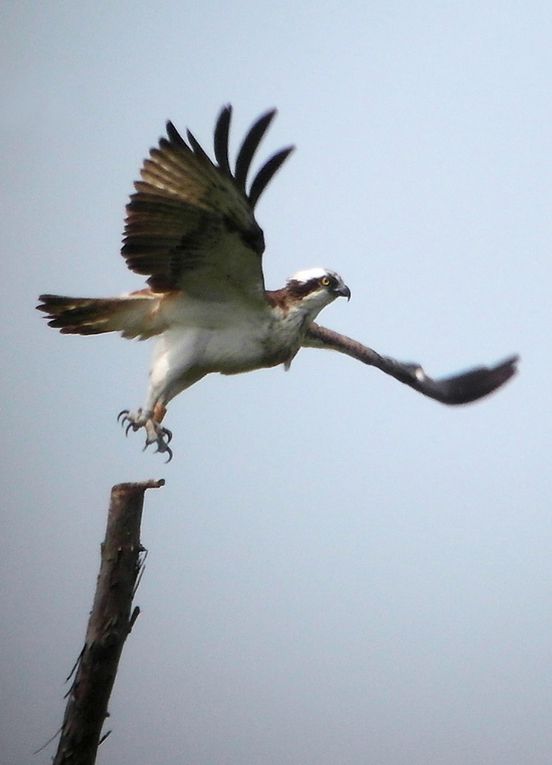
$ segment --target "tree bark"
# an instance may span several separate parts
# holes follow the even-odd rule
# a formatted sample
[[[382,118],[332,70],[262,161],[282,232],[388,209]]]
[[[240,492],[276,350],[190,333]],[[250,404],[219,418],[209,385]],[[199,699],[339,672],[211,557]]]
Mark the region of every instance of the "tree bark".
[[[108,715],[107,708],[124,643],[140,610],[136,607],[131,613],[132,602],[142,567],[144,550],[140,542],[140,528],[145,490],[152,488],[158,488],[165,484],[163,480],[119,484],[112,487],[105,539],[101,547],[101,562],[93,606],[89,619],[84,646],[76,663],[74,680],[70,689],[54,765],[91,765],[95,762],[104,720]]]

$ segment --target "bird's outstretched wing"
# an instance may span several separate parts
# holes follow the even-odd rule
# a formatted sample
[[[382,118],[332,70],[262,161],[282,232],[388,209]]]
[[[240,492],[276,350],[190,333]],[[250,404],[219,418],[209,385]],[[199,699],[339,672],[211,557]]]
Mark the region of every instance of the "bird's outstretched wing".
[[[435,379],[428,376],[420,365],[413,363],[403,363],[389,357],[382,356],[370,348],[348,337],[331,330],[312,323],[307,331],[303,346],[310,347],[332,349],[348,355],[366,364],[373,366],[427,396],[448,405],[455,405],[469,403],[487,395],[501,386],[516,373],[518,357],[514,355],[493,367],[478,367],[450,377]]]
[[[151,287],[159,292],[183,288],[187,293],[206,299],[230,299],[237,294],[254,300],[265,295],[261,258],[264,248],[263,232],[255,220],[254,209],[261,194],[293,148],[288,147],[277,152],[262,166],[248,187],[247,178],[254,154],[276,112],[270,110],[255,122],[245,137],[238,152],[234,170],[230,167],[228,147],[231,107],[226,105],[219,115],[214,132],[214,151],[216,163],[212,161],[191,133],[187,131],[187,141],[179,134],[171,122],[167,123],[167,138],[160,139],[158,148],[152,148],[141,169],[141,180],[135,183],[136,192],[131,197],[128,205],[122,252],[130,269],[140,274],[148,275]]]

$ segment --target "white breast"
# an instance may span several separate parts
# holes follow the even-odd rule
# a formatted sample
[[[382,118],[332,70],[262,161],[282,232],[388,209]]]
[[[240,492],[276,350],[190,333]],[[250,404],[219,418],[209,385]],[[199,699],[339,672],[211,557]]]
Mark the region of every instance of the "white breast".
[[[170,328],[160,336],[155,349],[153,362],[150,373],[152,396],[163,395],[167,401],[208,373],[217,372],[228,375],[239,373],[290,362],[300,348],[306,315],[304,311],[298,309],[285,312],[278,308],[272,308],[267,305],[255,306],[249,305],[206,302],[180,299],[164,306]]]

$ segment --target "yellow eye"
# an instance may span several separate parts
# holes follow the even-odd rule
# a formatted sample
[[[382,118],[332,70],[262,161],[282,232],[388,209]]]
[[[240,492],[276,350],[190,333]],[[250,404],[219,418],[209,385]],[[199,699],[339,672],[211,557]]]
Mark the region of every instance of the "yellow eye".
[[[320,284],[325,287],[329,286],[330,284],[330,278],[327,276],[325,276],[320,279]]]

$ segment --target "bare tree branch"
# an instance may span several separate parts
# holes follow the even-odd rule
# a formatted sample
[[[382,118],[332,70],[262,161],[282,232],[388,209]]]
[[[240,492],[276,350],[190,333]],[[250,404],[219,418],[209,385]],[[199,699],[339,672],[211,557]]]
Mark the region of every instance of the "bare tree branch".
[[[79,658],[74,679],[69,694],[54,765],[94,765],[99,744],[109,733],[101,733],[123,646],[139,612],[136,607],[131,615],[132,602],[142,565],[144,548],[140,544],[140,528],[145,490],[164,486],[163,480],[145,482],[117,484],[112,489],[105,539],[101,547],[101,562],[94,601],[88,624],[84,646]]]

